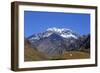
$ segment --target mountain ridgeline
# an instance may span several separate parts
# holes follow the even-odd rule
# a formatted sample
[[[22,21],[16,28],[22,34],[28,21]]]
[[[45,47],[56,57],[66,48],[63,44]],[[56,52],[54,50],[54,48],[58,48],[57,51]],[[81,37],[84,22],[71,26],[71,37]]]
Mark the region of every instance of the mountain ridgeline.
[[[50,57],[60,55],[62,55],[66,52],[75,51],[79,51],[89,53],[90,51],[90,34],[86,34],[82,36],[81,36],[69,29],[63,28],[57,28],[53,27],[55,28],[50,28],[48,29],[44,32],[36,34],[34,34],[31,36],[25,39],[25,41],[26,39],[28,43],[29,41],[31,49],[33,49],[37,51],[38,52],[40,52]]]

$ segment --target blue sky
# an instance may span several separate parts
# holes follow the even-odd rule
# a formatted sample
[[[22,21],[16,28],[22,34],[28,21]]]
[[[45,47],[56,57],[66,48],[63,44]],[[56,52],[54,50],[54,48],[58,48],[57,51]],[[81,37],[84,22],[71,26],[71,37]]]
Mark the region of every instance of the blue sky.
[[[54,12],[46,12],[32,11],[24,11],[24,33],[25,37],[28,37],[34,34],[39,33],[44,31],[48,28],[54,27],[63,28],[67,28],[72,30],[80,35],[82,35],[90,33],[90,14],[86,14],[72,13],[68,13]]]

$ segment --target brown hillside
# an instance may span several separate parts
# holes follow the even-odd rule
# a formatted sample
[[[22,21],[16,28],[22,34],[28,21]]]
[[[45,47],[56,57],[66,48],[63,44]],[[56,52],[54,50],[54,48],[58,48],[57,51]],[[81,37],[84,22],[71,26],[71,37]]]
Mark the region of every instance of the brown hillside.
[[[51,59],[54,60],[58,60],[71,59],[85,59],[90,58],[90,54],[85,52],[75,51],[71,51],[69,52],[70,51],[64,53],[64,54],[57,56],[52,57]]]
[[[35,48],[31,48],[29,42],[25,42],[24,55],[24,61],[33,61],[46,60],[47,59],[46,55],[42,54],[44,53],[38,52]]]
[[[83,59],[90,58],[90,53],[82,51],[70,51],[63,53],[65,54],[55,56],[51,56],[51,57],[46,55],[46,54],[40,52],[35,49],[37,48],[32,48],[30,47],[30,43],[27,41],[25,41],[25,45],[24,54],[24,61],[35,61],[48,60],[60,60],[73,59]]]

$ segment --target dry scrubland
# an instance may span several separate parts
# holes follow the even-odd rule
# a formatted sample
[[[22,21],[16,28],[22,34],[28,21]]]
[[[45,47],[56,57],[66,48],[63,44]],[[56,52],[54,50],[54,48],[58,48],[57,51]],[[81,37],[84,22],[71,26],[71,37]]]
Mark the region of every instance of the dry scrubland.
[[[49,57],[51,56],[47,56],[46,54],[39,52],[36,50],[34,49],[36,48],[32,49],[34,48],[29,48],[31,47],[27,44],[25,45],[24,56],[24,60],[27,61],[35,61],[48,60],[60,60],[73,59],[83,59],[90,58],[90,56],[89,52],[83,51],[70,51],[63,53],[65,54]]]

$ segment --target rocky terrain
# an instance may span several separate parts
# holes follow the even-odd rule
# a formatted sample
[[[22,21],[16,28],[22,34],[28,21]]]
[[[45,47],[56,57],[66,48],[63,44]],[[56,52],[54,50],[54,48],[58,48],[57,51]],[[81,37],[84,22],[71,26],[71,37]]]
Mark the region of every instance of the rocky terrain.
[[[52,27],[54,28],[49,28],[45,31],[41,33],[34,34],[31,36],[27,38],[25,38],[25,56],[25,61],[29,61],[26,59],[26,56],[31,52],[33,55],[27,57],[27,58],[30,57],[29,59],[30,61],[30,58],[33,60],[53,60],[68,59],[76,59],[89,58],[90,56],[90,34],[86,34],[81,36],[78,34],[69,29],[63,28],[58,28]],[[36,55],[37,56],[35,57],[39,59],[33,59],[35,58],[32,56]],[[26,51],[27,50],[29,50],[30,52]],[[27,47],[28,45],[28,49]],[[31,51],[33,51],[35,52],[33,52]],[[26,54],[27,52],[27,55]]]

